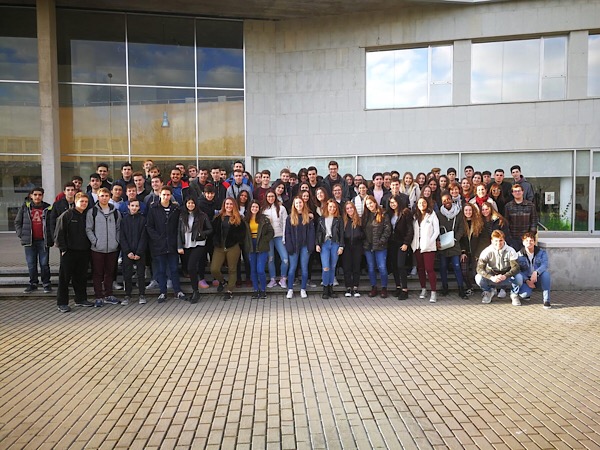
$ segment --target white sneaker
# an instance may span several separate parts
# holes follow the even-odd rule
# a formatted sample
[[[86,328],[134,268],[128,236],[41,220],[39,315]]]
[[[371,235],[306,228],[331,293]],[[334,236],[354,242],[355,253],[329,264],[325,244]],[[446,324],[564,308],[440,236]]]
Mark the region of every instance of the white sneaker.
[[[505,298],[507,295],[506,291],[504,289],[500,289],[497,295],[498,298]]]
[[[410,273],[408,274],[413,277],[417,275],[417,267],[415,266],[414,265]]]
[[[358,289],[355,289],[354,292],[353,296],[356,298],[357,298],[361,296],[360,291],[359,293]]]
[[[279,281],[279,286],[282,288],[287,289],[287,277],[282,277]]]
[[[430,299],[429,302],[432,303],[436,303],[437,299],[437,295],[436,291],[431,291]]]
[[[334,278],[333,286],[339,286],[339,283],[337,279],[338,278]]]
[[[112,285],[114,291],[115,290],[121,290],[123,289],[123,285],[122,285],[116,281],[114,281]]]
[[[495,295],[496,297],[497,291],[497,289],[496,288],[492,288],[490,292],[490,301],[492,300]]]
[[[307,282],[307,286],[313,288],[317,287],[317,285],[311,281],[310,280]]]
[[[302,289],[301,288],[300,295],[301,293],[301,298],[305,298],[304,299],[308,297],[306,290]]]
[[[519,295],[515,293],[511,293],[510,296],[512,303],[513,306],[521,306],[521,303]]]
[[[159,287],[159,285],[157,281],[155,280],[151,280],[151,282],[146,286],[146,290],[158,289]]]
[[[482,295],[482,303],[487,304],[491,303],[492,299],[492,293],[489,291],[484,291]]]
[[[425,288],[422,288],[419,296],[420,299],[424,299],[426,298],[426,294],[427,292]]]
[[[288,289],[286,297],[288,299],[292,299],[293,297],[293,289]]]
[[[276,278],[271,278],[270,282],[267,285],[268,288],[272,288],[276,286],[277,284],[276,280],[274,279]]]

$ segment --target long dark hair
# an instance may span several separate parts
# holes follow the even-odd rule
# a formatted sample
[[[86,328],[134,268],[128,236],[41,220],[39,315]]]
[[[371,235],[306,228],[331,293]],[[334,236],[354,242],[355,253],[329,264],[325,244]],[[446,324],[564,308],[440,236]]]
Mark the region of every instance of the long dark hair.
[[[185,231],[191,231],[191,227],[189,225],[189,219],[190,213],[194,217],[198,217],[201,212],[195,199],[190,197],[184,201],[184,208],[180,208],[180,220],[182,221]],[[194,204],[194,209],[191,211],[188,210],[187,205],[188,201],[192,201]]]
[[[273,204],[274,205],[277,216],[279,218],[280,214],[281,203],[277,197],[274,187],[271,187],[266,193],[264,199],[264,204],[261,209],[261,212],[265,210],[271,206],[268,202],[267,198],[269,194],[273,194],[275,196],[275,200]]]
[[[246,209],[245,216],[245,221],[249,223],[252,217],[252,213],[251,211],[252,205],[256,204],[259,208],[259,209],[256,215],[255,220],[258,224],[259,223],[263,216],[262,209],[260,204],[257,199],[252,199],[249,203]]]

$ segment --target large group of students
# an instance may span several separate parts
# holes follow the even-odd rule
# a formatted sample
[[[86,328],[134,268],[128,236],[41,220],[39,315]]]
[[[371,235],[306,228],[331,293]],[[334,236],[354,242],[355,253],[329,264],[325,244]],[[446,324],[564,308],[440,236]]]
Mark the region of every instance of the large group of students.
[[[533,189],[517,165],[511,166],[511,182],[505,179],[504,169],[480,172],[466,165],[462,179],[454,168],[417,173],[392,171],[373,173],[369,183],[361,174],[340,175],[337,161],[328,162],[328,176],[321,177],[314,165],[294,172],[284,167],[274,183],[269,169],[252,175],[236,160],[231,173],[220,167],[206,168],[176,164],[164,173],[150,159],[136,172],[130,162],[121,165],[121,178],[110,180],[108,164],[99,164],[85,187],[82,177],[74,175],[51,205],[43,201],[44,190],[40,187],[33,188],[17,214],[14,225],[25,251],[30,278],[26,293],[38,290],[38,261],[44,293],[52,292],[48,255],[51,247],[57,247],[61,254],[56,304],[60,312],[69,312],[69,285],[73,284],[75,306],[91,307],[109,304],[129,304],[136,284],[139,304],[146,304],[146,290],[159,289],[158,304],[167,301],[168,288],[173,290],[175,299],[197,303],[203,290],[213,286],[229,301],[245,275],[247,287],[253,286],[252,299],[265,299],[275,289],[283,289],[288,300],[295,296],[294,286],[299,286],[300,298],[307,298],[307,287],[317,287],[311,280],[314,265],[321,262],[322,299],[338,297],[336,272],[342,272],[345,297],[361,297],[361,270],[366,266],[370,286],[363,291],[370,297],[409,299],[408,278],[417,275],[421,289],[417,297],[426,299],[429,282],[429,303],[438,301],[436,265],[440,272],[442,297],[449,294],[448,270],[452,269],[460,298],[468,299],[476,286],[481,287],[483,304],[508,296],[515,307],[531,297],[533,288],[541,288],[544,308],[550,309],[550,277],[547,253],[536,245],[538,219]],[[87,274],[91,262],[94,301],[88,301],[86,290]],[[387,289],[390,271],[396,287],[393,293]],[[181,284],[180,274],[189,279],[191,290]],[[124,296],[118,300],[114,290],[124,289]],[[119,266],[122,270],[123,286],[117,280]]]

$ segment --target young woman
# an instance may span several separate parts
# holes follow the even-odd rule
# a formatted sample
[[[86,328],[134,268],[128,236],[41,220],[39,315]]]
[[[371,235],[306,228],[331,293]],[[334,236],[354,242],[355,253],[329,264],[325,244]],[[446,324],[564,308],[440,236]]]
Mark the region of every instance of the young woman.
[[[420,190],[424,189],[423,188],[426,184],[426,174],[422,172],[421,172],[417,174],[415,181],[418,185]]]
[[[315,191],[315,196],[316,212],[319,217],[324,215],[327,207],[327,203],[329,196],[327,190],[323,187],[318,187]]]
[[[476,194],[470,201],[471,204],[475,204],[481,209],[482,204],[486,202],[490,204],[494,210],[498,210],[497,206],[494,200],[488,196],[487,188],[482,184],[476,185]]]
[[[225,300],[230,300],[233,296],[233,290],[236,284],[237,278],[237,265],[240,258],[241,248],[244,244],[246,239],[247,227],[240,214],[235,200],[231,198],[226,198],[223,202],[220,213],[213,220],[213,241],[214,249],[211,264],[211,272],[214,278],[219,281],[218,292],[222,292],[225,288],[225,283],[221,269],[226,259],[229,275],[227,283],[227,290],[223,298]]]
[[[447,176],[445,175],[441,175],[438,180],[439,184],[440,196],[444,194],[444,193],[448,193],[449,185],[449,180]]]
[[[344,224],[344,251],[342,255],[342,260],[346,292],[345,297],[361,297],[358,289],[360,277],[361,262],[364,250],[363,245],[365,237],[364,230],[354,202],[348,201],[344,205],[345,214],[343,218]]]
[[[286,221],[285,232],[285,244],[289,259],[290,264],[288,274],[288,291],[286,297],[289,299],[293,298],[293,283],[296,270],[299,260],[302,274],[301,289],[300,293],[302,298],[307,298],[306,288],[308,280],[308,262],[310,254],[315,247],[315,228],[312,220],[309,215],[309,210],[305,202],[300,197],[296,197],[293,202],[292,208],[291,212]]]
[[[480,171],[476,171],[473,175],[471,180],[472,184],[473,191],[475,191],[477,187],[477,186],[481,185],[483,181],[483,177],[481,172]]]
[[[458,287],[459,297],[466,298],[460,263],[461,250],[460,241],[464,234],[464,221],[460,206],[452,202],[452,197],[448,194],[442,195],[442,205],[439,212],[437,213],[439,222],[440,231],[448,232],[453,231],[454,237],[454,246],[443,250],[439,248],[438,253],[440,257],[440,268],[442,283],[442,296],[448,295],[448,266],[451,265],[455,275]]]
[[[277,180],[272,185],[271,189],[275,194],[277,199],[282,206],[286,209],[286,213],[289,212],[291,205],[291,201],[292,199],[288,197],[285,190],[286,186],[281,180]]]
[[[388,275],[386,262],[388,241],[391,234],[391,224],[389,218],[382,208],[377,203],[374,197],[369,195],[366,199],[365,204],[365,212],[362,219],[365,233],[365,237],[364,246],[371,286],[369,297],[374,297],[378,295],[377,284],[376,266],[379,272],[381,283],[381,298],[387,298],[388,294],[387,289]]]
[[[428,186],[430,185],[425,185],[421,192],[421,198],[422,198],[426,199],[430,207],[434,212],[438,212],[439,211],[439,207],[433,196],[432,189]]]
[[[439,222],[437,216],[430,207],[426,199],[420,198],[417,203],[417,209],[414,214],[413,228],[414,232],[413,240],[411,245],[416,259],[421,290],[419,298],[423,299],[426,298],[426,273],[429,280],[431,292],[430,302],[434,303],[437,299],[436,288],[436,275],[434,269],[434,264],[437,247],[436,242],[439,235]]]
[[[354,203],[359,217],[363,216],[365,208],[365,201],[367,197],[368,189],[367,184],[363,182],[359,184],[358,189],[358,194],[354,198]]]
[[[388,242],[388,259],[394,278],[396,285],[396,290],[394,294],[399,300],[404,300],[408,299],[408,292],[406,262],[408,253],[413,237],[414,232],[412,221],[412,211],[408,208],[400,209],[401,199],[397,196],[392,196],[389,201],[388,216],[389,214],[392,229],[392,233]]]
[[[463,205],[463,199],[460,193],[461,193],[461,187],[456,182],[452,182],[449,186],[449,192],[451,196],[453,203],[455,203],[461,206]]]
[[[407,195],[409,198],[409,208],[413,209],[417,201],[420,196],[420,188],[418,184],[414,180],[412,172],[405,172],[403,176],[403,181],[400,187],[400,192]]]
[[[242,258],[238,261],[237,270],[238,278],[236,282],[236,287],[242,287],[243,283],[242,278],[242,263],[244,266],[245,283],[247,287],[253,286],[252,285],[250,273],[251,272],[250,267],[249,256],[246,250],[246,246],[242,244],[241,248],[241,252]],[[249,212],[249,193],[246,191],[241,191],[237,199],[239,212],[243,219],[245,218]]]
[[[237,201],[238,203],[238,209],[241,216],[245,216],[249,203],[249,194],[248,192],[244,190],[239,193]]]
[[[497,206],[497,211],[503,216],[505,212],[505,207],[506,201],[503,194],[501,184],[493,183],[490,187],[489,192],[490,198],[494,200]]]
[[[333,290],[333,286],[338,257],[343,254],[344,248],[344,229],[343,222],[339,214],[339,210],[337,202],[333,198],[326,201],[326,207],[318,222],[316,232],[316,252],[320,253],[322,269],[323,299],[334,298],[338,297]]]
[[[283,288],[287,288],[288,261],[288,254],[283,241],[285,223],[288,216],[287,210],[280,204],[275,192],[269,191],[266,195],[266,206],[263,211],[264,215],[270,220],[275,235],[269,244],[269,253],[268,264],[270,277],[270,281],[267,287],[271,288],[277,285],[276,277],[275,256],[276,249],[281,261],[280,271],[281,277],[278,284]]]
[[[207,249],[207,237],[212,235],[213,231],[211,223],[207,215],[199,209],[194,199],[190,196],[185,203],[185,208],[181,209],[179,221],[178,244],[178,253],[185,256],[187,274],[188,272],[193,292],[190,303],[197,303],[199,299],[199,279],[204,280]]]
[[[491,204],[485,203],[481,206],[480,210],[487,233],[491,236],[491,233],[496,230],[499,230],[506,234],[504,236],[510,236],[508,221],[502,215],[492,208]],[[488,241],[487,245],[491,244]]]
[[[250,299],[266,299],[266,279],[265,268],[269,253],[269,244],[273,239],[274,231],[269,218],[260,212],[260,206],[257,200],[252,200],[249,207],[249,212],[246,216],[246,222],[248,226],[248,232],[246,235],[246,251],[249,256],[252,283],[254,292]]]
[[[463,280],[466,288],[465,293],[469,297],[473,292],[473,284],[477,261],[482,250],[490,244],[490,237],[484,226],[483,219],[477,207],[471,204],[467,204],[463,207],[464,227],[465,232],[461,241],[461,255],[460,257]]]
[[[463,178],[461,181],[461,195],[463,199],[463,201],[468,202],[470,201],[474,194],[473,193],[473,189],[471,181],[467,178]]]
[[[440,193],[438,180],[435,177],[428,180],[427,186],[430,188],[431,192],[431,196],[438,208],[438,210],[441,205],[441,193]]]

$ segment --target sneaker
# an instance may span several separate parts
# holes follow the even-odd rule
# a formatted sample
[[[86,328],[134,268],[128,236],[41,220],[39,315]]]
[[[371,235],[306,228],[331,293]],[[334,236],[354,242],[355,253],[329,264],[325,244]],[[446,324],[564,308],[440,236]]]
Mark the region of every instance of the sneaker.
[[[482,295],[482,303],[487,304],[491,303],[492,299],[492,292],[490,291],[484,291]]]
[[[306,298],[308,297],[307,293],[305,289],[301,289],[300,294],[301,294],[301,298],[305,299]]]
[[[94,300],[94,307],[96,307],[96,308],[104,306],[104,300],[102,298],[98,298]]]
[[[217,292],[223,292],[225,285],[225,281],[221,282],[220,282],[217,287]],[[214,281],[213,284],[214,286]]]
[[[122,305],[124,306],[129,305],[130,298],[129,296],[125,296],[121,302],[121,306]]]
[[[149,284],[147,285],[145,289],[148,290],[158,289],[159,287],[159,285],[157,281],[155,280],[151,280]]]
[[[267,296],[266,291],[261,291],[260,293],[260,297],[258,297],[262,300],[266,300],[267,298]]]
[[[519,295],[522,301],[523,300],[529,301],[531,299],[530,295],[529,295],[526,293],[523,293],[519,294]]]
[[[67,313],[71,311],[71,308],[68,306],[70,305],[57,305],[57,308],[59,312],[63,313]]]
[[[53,291],[52,287],[49,285],[47,285],[43,287],[43,292],[47,294],[50,293],[54,292]]]
[[[437,292],[435,291],[431,291],[429,302],[432,303],[436,303],[437,299]]]
[[[258,291],[254,291],[251,296],[251,300],[255,300],[260,298],[260,295]]]
[[[197,291],[194,291],[190,299],[190,303],[193,304],[195,304],[199,302],[200,296],[199,291],[195,290]]]
[[[399,300],[407,300],[408,298],[408,292],[403,290],[401,290],[398,297]]]
[[[293,297],[293,289],[288,289],[286,296],[287,299],[292,299]]]
[[[158,303],[162,303],[166,302],[167,298],[167,295],[163,293],[162,293],[158,296],[157,301]]]
[[[409,272],[409,276],[413,277],[417,275],[417,267],[415,266],[414,265],[410,273]]]
[[[93,307],[95,306],[94,303],[90,302],[86,300],[84,300],[80,302],[75,302],[75,305],[79,307]]]
[[[123,258],[120,256],[118,258],[118,264],[119,266],[122,265]]]
[[[23,292],[26,293],[30,293],[36,291],[38,289],[37,285],[34,285],[30,284],[25,288]]]
[[[198,287],[202,289],[206,289],[210,287],[209,286],[207,282],[203,279],[199,281],[198,286]]]
[[[218,287],[220,283],[219,280],[215,279],[212,282],[212,286],[214,287]]]
[[[334,277],[333,285],[334,287],[339,285],[339,283],[337,279],[337,278]]]
[[[352,290],[351,288],[347,288],[345,293],[344,296],[347,297],[351,297],[352,295]]]
[[[233,298],[233,293],[231,291],[227,291],[223,296],[223,300],[225,301],[230,300]]]
[[[140,295],[139,298],[139,304],[146,304],[147,302],[146,297],[144,295]]]
[[[104,298],[104,303],[106,303],[114,305],[120,304],[120,301],[114,296],[111,295]]]
[[[308,280],[307,285],[307,287],[314,288],[318,287],[317,286],[315,283],[310,280]]]
[[[168,279],[167,282],[167,289],[171,289],[173,288],[173,284],[171,279]]]
[[[425,288],[422,288],[419,296],[420,299],[424,299],[426,298],[426,294],[427,292]]]
[[[504,289],[500,289],[497,295],[498,298],[506,298],[507,294],[505,290]]]
[[[492,288],[490,292],[490,300],[492,300],[495,295],[496,297],[497,291],[497,289],[496,288]]]
[[[112,284],[113,290],[121,290],[123,289],[123,285],[119,283],[116,281],[115,280]]]
[[[279,281],[279,286],[282,288],[287,289],[287,277],[282,277]]]
[[[473,295],[473,290],[470,288],[469,288],[465,290],[465,294],[468,298],[469,297]]]
[[[182,292],[181,291],[177,293],[175,297],[177,300],[181,300],[186,301],[188,300],[187,296]]]
[[[551,305],[550,301],[545,301],[543,304],[543,308],[546,309],[551,309]]]
[[[353,292],[353,297],[357,298],[361,296],[360,291],[359,293],[358,289],[354,289]]]
[[[275,278],[271,278],[269,283],[267,284],[267,288],[272,288],[276,286],[277,286],[277,280],[276,282]]]
[[[515,306],[521,306],[521,303],[519,295],[515,293],[511,293],[510,297],[512,302],[512,305]]]

